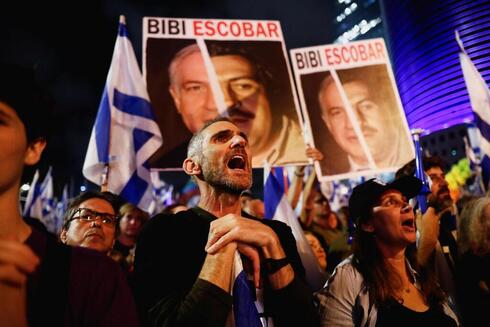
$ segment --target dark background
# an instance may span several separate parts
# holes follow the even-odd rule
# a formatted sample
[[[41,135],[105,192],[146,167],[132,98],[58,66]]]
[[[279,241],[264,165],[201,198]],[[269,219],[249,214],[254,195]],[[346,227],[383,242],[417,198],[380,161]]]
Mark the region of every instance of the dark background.
[[[147,16],[197,18],[248,19],[280,20],[288,51],[292,48],[330,43],[332,39],[331,1],[308,0],[256,1],[153,1],[96,1],[51,3],[38,1],[29,3],[7,1],[0,5],[0,59],[36,67],[38,77],[48,85],[57,102],[57,123],[46,153],[40,166],[42,178],[49,165],[53,166],[55,195],[59,195],[64,184],[68,184],[72,194],[78,194],[80,185],[88,185],[81,172],[89,139],[110,64],[116,38],[119,15],[125,14],[131,40],[141,67],[142,41],[142,17]],[[184,181],[175,172],[162,179],[175,182],[178,186]]]

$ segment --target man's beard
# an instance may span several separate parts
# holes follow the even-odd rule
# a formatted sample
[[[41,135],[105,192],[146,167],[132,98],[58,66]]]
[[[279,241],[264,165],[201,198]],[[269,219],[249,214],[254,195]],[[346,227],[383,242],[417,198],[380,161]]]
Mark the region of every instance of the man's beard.
[[[450,195],[449,190],[447,187],[445,188],[441,188],[437,193],[435,196],[431,194],[428,199],[429,201],[429,206],[433,206],[437,213],[438,213],[453,205],[453,201]],[[444,194],[441,194],[445,192],[449,192]]]
[[[206,158],[203,157],[201,161],[202,176],[203,180],[213,187],[226,193],[232,194],[239,195],[245,190],[251,187],[252,182],[251,177],[247,178],[242,178],[238,181],[229,176],[227,176],[226,171],[220,169],[208,162]]]
[[[453,203],[453,201],[450,195],[449,190],[446,186],[445,188],[440,189],[437,195],[437,199],[441,208],[446,208],[450,207]],[[443,191],[448,193],[442,194],[440,194],[444,192]]]

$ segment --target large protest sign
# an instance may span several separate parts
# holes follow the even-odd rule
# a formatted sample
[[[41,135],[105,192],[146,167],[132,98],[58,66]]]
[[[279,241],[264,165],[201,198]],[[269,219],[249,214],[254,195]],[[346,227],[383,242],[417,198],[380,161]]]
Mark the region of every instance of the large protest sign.
[[[143,24],[143,69],[151,101],[160,126],[164,143],[151,160],[152,168],[167,169],[180,168],[185,157],[188,142],[192,134],[198,130],[208,121],[220,116],[227,116],[247,134],[252,150],[254,167],[262,166],[265,160],[272,165],[307,164],[304,141],[301,131],[302,120],[289,66],[280,23],[276,21],[193,19],[145,17]]]
[[[382,173],[396,170],[414,157],[414,149],[405,115],[402,106],[383,39],[382,38],[343,44],[335,44],[295,49],[291,50],[291,57],[304,117],[307,141],[323,154],[323,159],[315,164],[319,180],[326,181]]]

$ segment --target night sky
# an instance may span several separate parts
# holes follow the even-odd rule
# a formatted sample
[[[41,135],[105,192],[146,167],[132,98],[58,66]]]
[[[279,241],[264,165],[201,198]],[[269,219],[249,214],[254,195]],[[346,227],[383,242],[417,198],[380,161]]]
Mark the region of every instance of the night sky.
[[[77,193],[84,180],[81,172],[91,131],[110,64],[116,38],[119,14],[125,14],[130,37],[141,65],[141,53],[142,17],[148,16],[198,18],[249,19],[273,19],[281,22],[288,50],[292,48],[330,43],[333,39],[331,24],[331,1],[307,0],[231,1],[105,1],[65,2],[61,4],[47,4],[45,0],[31,3],[8,1],[0,6],[0,59],[36,67],[40,79],[47,84],[57,103],[58,124],[54,131],[46,153],[40,165],[41,175],[45,174],[49,165],[53,166],[55,195],[59,195],[64,184],[70,184],[73,192]]]

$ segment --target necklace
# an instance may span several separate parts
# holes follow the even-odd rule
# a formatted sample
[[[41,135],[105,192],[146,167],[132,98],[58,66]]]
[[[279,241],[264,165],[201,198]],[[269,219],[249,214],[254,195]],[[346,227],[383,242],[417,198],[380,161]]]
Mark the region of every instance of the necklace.
[[[409,279],[407,284],[405,285],[404,290],[406,293],[410,293],[411,292],[411,288],[414,287],[414,282],[413,282]]]
[[[404,301],[403,297],[404,297],[403,293],[401,293],[401,295],[394,298],[396,299],[398,303],[403,305]],[[410,288],[410,284],[409,282],[408,286],[403,288],[403,291],[408,294],[409,293],[411,292]]]

